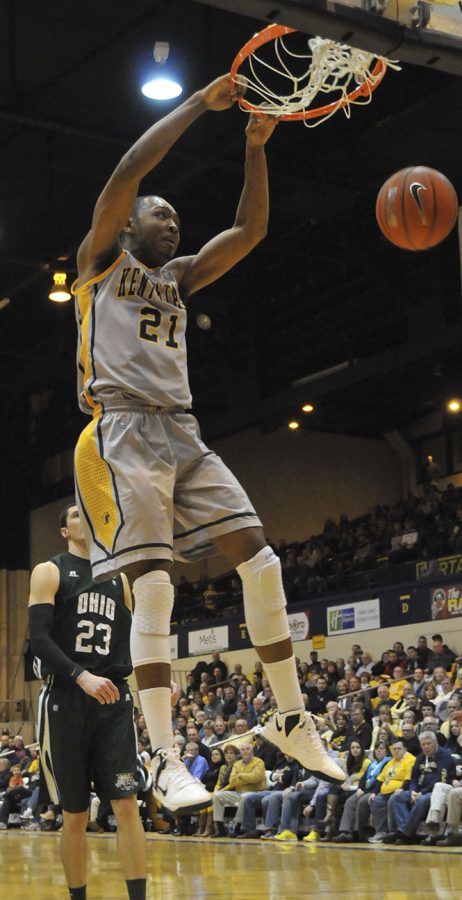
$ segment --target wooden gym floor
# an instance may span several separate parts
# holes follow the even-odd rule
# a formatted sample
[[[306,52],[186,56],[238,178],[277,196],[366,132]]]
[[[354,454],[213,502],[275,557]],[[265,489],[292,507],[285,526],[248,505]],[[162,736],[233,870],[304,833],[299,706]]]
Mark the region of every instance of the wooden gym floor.
[[[334,845],[278,844],[256,840],[219,840],[171,837],[147,834],[149,867],[148,900],[258,900],[297,900],[316,897],[322,900],[428,900],[459,900],[462,896],[462,862],[460,849],[425,848],[359,845]],[[12,900],[64,900],[68,896],[59,858],[59,834],[27,833],[11,830],[0,834],[0,885],[2,896]],[[88,900],[126,900],[127,894],[117,858],[115,835],[88,834],[89,858]]]

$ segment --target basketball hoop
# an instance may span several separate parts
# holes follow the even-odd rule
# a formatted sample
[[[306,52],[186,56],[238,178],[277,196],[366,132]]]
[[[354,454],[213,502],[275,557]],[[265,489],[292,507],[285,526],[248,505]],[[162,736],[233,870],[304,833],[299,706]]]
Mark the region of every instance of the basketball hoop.
[[[284,39],[291,34],[301,35],[293,28],[274,24],[267,27],[250,39],[238,53],[231,67],[231,82],[246,86],[246,96],[240,99],[239,106],[245,111],[277,116],[285,121],[303,121],[307,127],[314,127],[332,116],[337,110],[342,109],[348,119],[351,114],[351,105],[371,103],[373,92],[383,79],[388,67],[401,70],[395,61],[319,37],[307,39],[307,47],[292,49]],[[340,96],[330,104],[310,107],[320,95],[335,92]],[[264,47],[265,58],[256,51]],[[290,82],[292,93],[285,93]]]

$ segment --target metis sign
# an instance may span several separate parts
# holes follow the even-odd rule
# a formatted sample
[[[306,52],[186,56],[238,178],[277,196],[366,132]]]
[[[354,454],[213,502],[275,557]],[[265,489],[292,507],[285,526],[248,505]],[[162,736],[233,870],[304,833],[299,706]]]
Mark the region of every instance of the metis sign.
[[[189,655],[210,654],[216,651],[227,650],[229,646],[229,631],[228,626],[221,626],[219,627],[206,629],[197,631],[189,632],[188,637],[188,643]]]
[[[327,609],[327,617],[328,635],[330,636],[343,633],[347,631],[354,632],[365,631],[380,628],[380,603],[378,597],[370,600],[354,603],[342,606],[331,607]]]
[[[292,641],[298,641],[307,640],[309,637],[309,617],[307,612],[300,612],[298,613],[289,614],[288,618],[291,637]]]

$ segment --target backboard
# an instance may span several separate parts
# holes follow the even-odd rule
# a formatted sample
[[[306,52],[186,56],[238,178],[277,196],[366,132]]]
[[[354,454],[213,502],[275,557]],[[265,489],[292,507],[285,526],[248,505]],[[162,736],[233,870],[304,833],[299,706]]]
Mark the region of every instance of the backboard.
[[[458,0],[445,3],[430,3],[425,0],[321,0],[281,0],[277,3],[273,0],[196,0],[201,3],[260,20],[262,25],[274,23],[286,25],[311,35],[319,35],[378,55],[443,71],[462,76],[462,10]]]
[[[462,12],[458,0],[451,0],[445,3],[435,2],[431,3],[426,0],[338,0],[339,6],[363,11],[373,16],[377,16],[411,29],[420,29],[440,35],[443,40],[448,37],[461,38],[461,52],[462,50]]]

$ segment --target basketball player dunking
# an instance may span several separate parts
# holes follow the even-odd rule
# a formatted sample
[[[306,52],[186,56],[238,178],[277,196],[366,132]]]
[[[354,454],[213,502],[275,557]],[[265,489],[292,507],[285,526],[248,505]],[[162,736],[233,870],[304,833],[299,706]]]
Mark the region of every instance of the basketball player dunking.
[[[86,833],[91,783],[102,800],[111,802],[117,822],[118,853],[127,882],[128,897],[132,900],[144,900],[146,893],[146,862],[145,839],[137,803],[137,750],[133,719],[133,701],[126,679],[132,670],[129,648],[131,620],[131,595],[125,576],[113,578],[95,586],[77,506],[72,503],[60,516],[60,532],[68,544],[68,550],[35,567],[32,573],[29,606],[30,635],[36,673],[46,679],[39,700],[39,740],[41,752],[41,771],[50,799],[63,807],[61,853],[71,900],[86,900]]]
[[[187,771],[173,746],[170,695],[170,620],[173,604],[173,588],[170,577],[173,558],[193,560],[215,549],[223,553],[242,578],[247,628],[270,680],[279,709],[262,734],[321,778],[342,782],[345,775],[325,753],[310,714],[305,713],[292,648],[279,560],[267,545],[261,524],[244,490],[222,462],[200,439],[197,422],[190,412],[191,400],[187,372],[185,335],[187,298],[217,279],[247,255],[266,234],[268,218],[268,185],[264,145],[277,125],[275,117],[251,116],[246,129],[245,179],[233,225],[209,241],[195,256],[176,257],[180,232],[179,216],[167,201],[157,196],[137,197],[140,180],[156,166],[187,128],[204,112],[226,110],[239,98],[227,75],[215,80],[149,129],[123,157],[97,200],[91,228],[78,252],[78,280],[74,286],[79,327],[80,406],[94,418],[79,438],[75,458],[76,488],[91,555],[93,575],[97,582],[124,570],[133,588],[135,603],[131,640],[131,651],[143,710],[153,748],[154,793],[169,810],[197,809],[211,802],[206,790]]]

